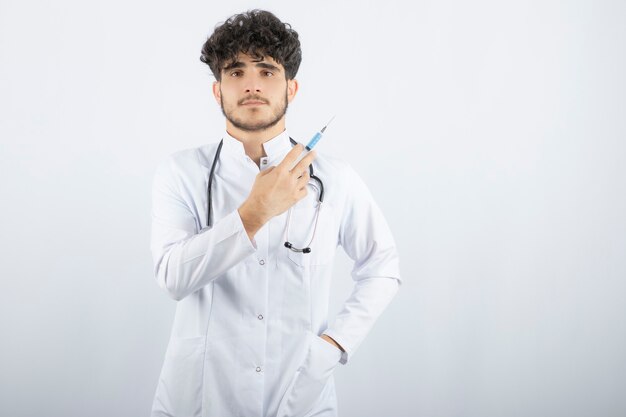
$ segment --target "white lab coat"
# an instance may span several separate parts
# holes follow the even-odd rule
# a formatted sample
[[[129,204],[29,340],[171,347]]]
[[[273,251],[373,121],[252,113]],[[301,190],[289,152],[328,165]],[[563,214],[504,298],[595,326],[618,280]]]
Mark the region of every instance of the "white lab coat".
[[[338,416],[333,375],[335,366],[348,361],[396,292],[400,283],[397,251],[387,223],[364,183],[348,164],[319,152],[313,164],[316,174],[325,184],[325,197],[310,254],[295,253],[283,246],[287,212],[273,218],[250,241],[237,210],[249,194],[259,168],[245,153],[242,143],[226,133],[213,184],[213,227],[206,227],[208,176],[218,142],[174,153],[158,167],[154,178],[151,247],[157,284],[178,302],[171,336],[155,394],[152,411],[152,417],[325,417]],[[334,254],[339,244],[355,262],[352,274],[356,286],[332,325],[327,322],[329,295]],[[304,247],[308,242],[314,219],[317,193],[310,187],[308,195],[293,207],[289,239],[296,247]],[[267,156],[261,160],[261,169],[278,164],[292,147],[285,131],[263,145]],[[328,334],[344,348],[344,353],[320,337],[322,333]]]

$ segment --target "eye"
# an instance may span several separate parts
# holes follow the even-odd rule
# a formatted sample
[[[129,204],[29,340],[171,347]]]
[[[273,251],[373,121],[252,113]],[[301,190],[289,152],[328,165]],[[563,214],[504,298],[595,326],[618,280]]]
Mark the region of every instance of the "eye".
[[[239,77],[237,76],[241,75],[241,71],[234,71],[229,74],[232,76]]]
[[[270,77],[274,75],[273,72],[269,71],[264,71],[264,73],[266,76],[270,76]]]

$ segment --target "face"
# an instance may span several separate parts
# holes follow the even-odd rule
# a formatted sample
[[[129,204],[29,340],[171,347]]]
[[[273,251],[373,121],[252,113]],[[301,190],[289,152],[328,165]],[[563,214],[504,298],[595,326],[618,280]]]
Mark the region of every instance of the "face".
[[[298,86],[296,80],[287,80],[284,71],[284,67],[269,56],[257,61],[248,55],[240,53],[237,59],[222,69],[220,82],[213,83],[213,93],[227,120],[235,127],[248,132],[262,131],[271,128],[282,120],[286,112],[288,104],[294,98]]]

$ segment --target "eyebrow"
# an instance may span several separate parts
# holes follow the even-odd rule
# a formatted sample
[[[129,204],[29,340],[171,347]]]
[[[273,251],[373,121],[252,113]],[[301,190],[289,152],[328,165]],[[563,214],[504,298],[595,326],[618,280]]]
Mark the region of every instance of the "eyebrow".
[[[280,72],[280,68],[276,67],[276,66],[269,63],[263,62],[258,62],[254,65],[257,67],[275,71],[276,72]],[[246,64],[240,61],[236,61],[228,65],[223,68],[223,71],[225,71],[233,69],[246,67]]]

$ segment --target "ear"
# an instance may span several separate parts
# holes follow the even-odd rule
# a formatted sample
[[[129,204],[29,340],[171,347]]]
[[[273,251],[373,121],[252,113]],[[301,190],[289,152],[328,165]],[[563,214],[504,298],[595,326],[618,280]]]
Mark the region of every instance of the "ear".
[[[220,86],[220,82],[216,81],[214,81],[212,85],[212,90],[216,101],[218,105],[221,105],[221,97]]]
[[[294,99],[299,88],[299,85],[297,80],[295,79],[291,79],[293,80],[287,80],[287,93],[288,103],[290,103]]]

